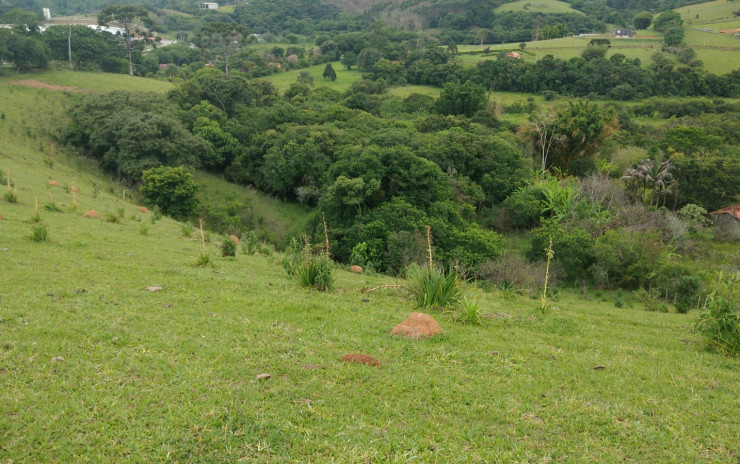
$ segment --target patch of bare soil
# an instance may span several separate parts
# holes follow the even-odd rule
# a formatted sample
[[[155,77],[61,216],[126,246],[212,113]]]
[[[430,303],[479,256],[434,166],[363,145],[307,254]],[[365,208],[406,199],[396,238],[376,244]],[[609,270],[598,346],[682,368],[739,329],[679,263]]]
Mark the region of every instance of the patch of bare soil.
[[[342,361],[352,363],[356,363],[373,366],[380,366],[381,364],[377,359],[371,356],[363,354],[352,353],[344,355],[341,359]]]
[[[61,91],[65,91],[76,92],[81,90],[74,86],[62,86],[58,85],[50,84],[40,81],[32,79],[26,80],[19,80],[10,82],[12,85],[16,85],[37,88],[53,90]]]

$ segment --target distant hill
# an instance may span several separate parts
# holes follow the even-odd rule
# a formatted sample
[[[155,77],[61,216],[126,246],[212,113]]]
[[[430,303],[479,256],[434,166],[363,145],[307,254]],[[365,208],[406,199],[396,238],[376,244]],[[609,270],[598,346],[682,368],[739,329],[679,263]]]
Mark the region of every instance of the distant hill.
[[[573,9],[571,5],[565,2],[556,0],[518,0],[513,2],[504,4],[494,9],[494,11],[498,13],[505,12],[526,12],[557,13],[569,13],[584,14],[577,10]]]

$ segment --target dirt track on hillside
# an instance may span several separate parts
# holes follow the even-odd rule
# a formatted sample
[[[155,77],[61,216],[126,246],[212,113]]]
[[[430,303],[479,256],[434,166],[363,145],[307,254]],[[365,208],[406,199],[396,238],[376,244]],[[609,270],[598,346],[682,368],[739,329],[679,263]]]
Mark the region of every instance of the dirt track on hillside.
[[[45,83],[37,80],[30,79],[28,80],[24,80],[12,81],[10,85],[17,85],[29,87],[45,89],[61,91],[77,92],[81,90],[74,86],[63,86]]]

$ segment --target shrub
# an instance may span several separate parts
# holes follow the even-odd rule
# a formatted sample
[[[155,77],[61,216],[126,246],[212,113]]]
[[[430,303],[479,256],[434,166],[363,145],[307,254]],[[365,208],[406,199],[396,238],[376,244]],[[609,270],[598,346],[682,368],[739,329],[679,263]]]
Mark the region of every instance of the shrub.
[[[192,173],[182,167],[173,167],[164,166],[143,171],[141,192],[150,204],[158,206],[164,213],[177,218],[186,217],[194,211],[196,204],[195,194],[197,189]]]
[[[31,235],[29,237],[31,241],[36,242],[43,242],[48,241],[49,236],[48,232],[48,228],[44,225],[38,225],[33,226]]]
[[[221,253],[223,257],[235,257],[236,253],[237,245],[235,241],[228,237],[225,237],[221,244]]]
[[[251,230],[248,234],[245,242],[242,247],[244,252],[249,255],[254,255],[258,251],[259,247],[259,240],[256,231]]]
[[[495,260],[487,262],[480,265],[475,275],[479,278],[486,279],[498,287],[500,291],[506,295],[513,295],[519,289],[538,291],[544,287],[544,279],[546,262],[542,260],[530,262],[515,252],[507,251]],[[555,262],[551,264],[548,286],[554,286],[565,277],[565,273],[561,265]]]
[[[622,289],[618,289],[616,294],[615,303],[615,307],[620,308],[624,307],[625,303],[624,301],[624,297]]]
[[[139,233],[144,236],[148,235],[149,231],[149,226],[146,224],[141,224],[139,229]]]
[[[301,287],[315,289],[321,291],[330,291],[333,287],[333,264],[330,258],[324,253],[316,256],[311,253],[311,245],[307,238],[303,237],[303,243],[302,247],[297,239],[293,238],[285,252],[282,263],[288,275],[295,278]]]
[[[716,350],[734,355],[740,354],[740,293],[737,289],[740,285],[740,271],[732,275],[720,275],[708,297],[706,308],[700,314],[695,323],[695,327],[705,338],[709,347]]]
[[[637,300],[644,305],[644,309],[648,311],[657,312],[655,311],[664,312],[668,312],[668,308],[666,304],[662,302],[659,298],[656,290],[652,289],[649,291],[642,288],[636,291],[634,295]]]
[[[450,306],[458,302],[462,294],[461,282],[454,271],[445,271],[437,267],[426,266],[422,267],[414,262],[405,269],[406,281],[407,279],[406,287],[411,294],[416,306],[422,308],[438,309]]]

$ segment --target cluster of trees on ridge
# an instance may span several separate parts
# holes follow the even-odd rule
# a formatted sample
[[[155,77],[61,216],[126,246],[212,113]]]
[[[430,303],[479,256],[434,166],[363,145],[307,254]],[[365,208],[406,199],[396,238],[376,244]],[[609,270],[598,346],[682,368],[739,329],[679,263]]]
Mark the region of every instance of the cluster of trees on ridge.
[[[519,129],[500,122],[485,104],[486,94],[472,84],[448,83],[439,99],[418,95],[393,100],[380,96],[377,81],[359,81],[346,94],[296,83],[281,96],[270,83],[205,68],[164,97],[122,93],[84,97],[72,113],[66,139],[120,178],[135,185],[149,169],[164,166],[200,167],[289,201],[316,206],[315,228],[321,231],[320,212],[325,213],[335,258],[392,273],[425,256],[424,226],[431,225],[439,260],[475,272],[484,272],[487,263],[499,258],[505,245],[497,230],[532,230],[531,260],[541,259],[544,237],[554,236],[560,267],[567,278],[588,278],[601,285],[633,287],[651,285],[674,294],[681,285],[697,291],[698,272],[675,258],[671,250],[684,245],[690,230],[703,231],[703,212],[735,202],[740,192],[736,179],[740,177],[740,113],[733,104],[702,99],[697,112],[663,100],[650,100],[631,111],[579,101],[551,114],[533,109],[530,125]],[[183,218],[191,214],[207,217],[210,224],[226,232],[241,234],[255,226],[232,205],[204,205],[192,211],[170,210],[166,201],[161,208]],[[694,114],[656,134],[634,121],[636,114]],[[622,146],[642,146],[647,152],[636,164],[613,165],[605,155]],[[472,115],[456,114],[456,108],[472,108]],[[561,173],[562,180],[548,173]]]

